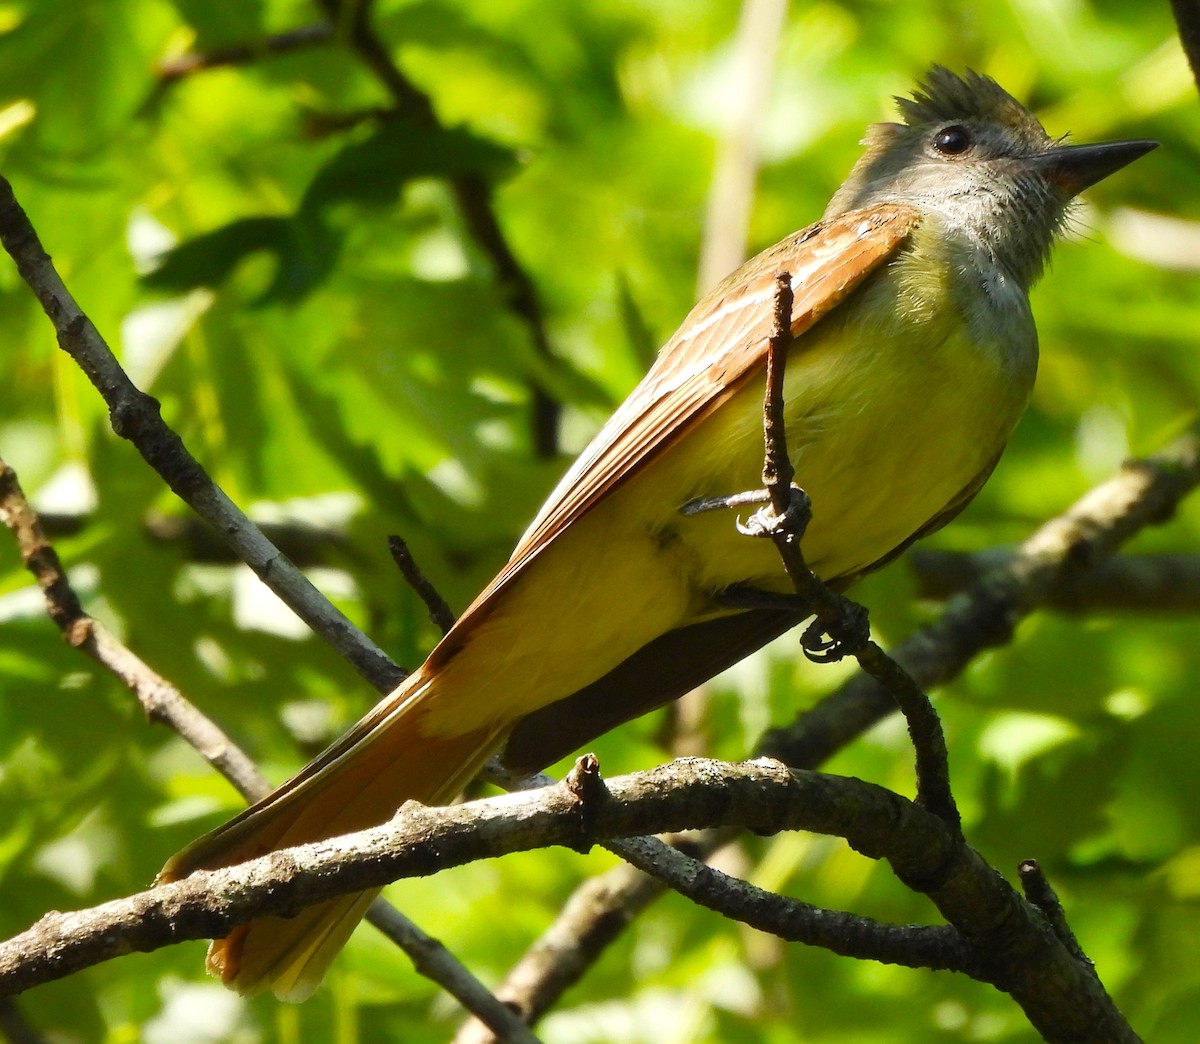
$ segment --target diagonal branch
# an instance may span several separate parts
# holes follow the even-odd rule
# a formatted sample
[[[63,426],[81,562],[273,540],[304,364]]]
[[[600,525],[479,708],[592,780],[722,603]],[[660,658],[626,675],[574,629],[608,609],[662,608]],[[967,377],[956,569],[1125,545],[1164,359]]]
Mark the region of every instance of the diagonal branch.
[[[83,651],[132,690],[150,720],[169,726],[194,748],[249,801],[262,797],[272,788],[264,776],[239,746],[175,687],[155,672],[99,622],[86,613],[20,486],[14,470],[0,458],[0,517],[14,534],[24,563],[44,592],[48,613],[71,645]],[[505,1039],[526,1044],[535,1040],[524,1023],[443,946],[383,899],[377,899],[371,906],[366,918],[407,954],[417,971],[458,999],[464,1008]]]
[[[256,799],[270,789],[265,777],[232,739],[183,695],[84,610],[55,551],[23,493],[15,471],[0,458],[0,518],[14,534],[25,566],[33,574],[45,596],[47,611],[70,646],[80,650],[120,680],[136,696],[149,721],[167,724],[195,749],[248,800]]]
[[[236,44],[203,52],[190,52],[157,62],[155,68],[159,80],[166,85],[201,71],[222,67],[251,64],[265,57],[286,54],[319,46],[330,42],[332,35],[329,25],[323,23],[299,27],[268,36],[248,43]]]
[[[142,456],[180,498],[213,527],[274,593],[381,692],[391,691],[404,677],[404,672],[342,614],[288,560],[210,478],[179,437],[162,419],[158,402],[134,386],[105,341],[66,288],[6,179],[0,177],[0,242],[13,259],[23,280],[29,285],[55,328],[60,346],[74,359],[108,404],[113,432],[132,442]]]

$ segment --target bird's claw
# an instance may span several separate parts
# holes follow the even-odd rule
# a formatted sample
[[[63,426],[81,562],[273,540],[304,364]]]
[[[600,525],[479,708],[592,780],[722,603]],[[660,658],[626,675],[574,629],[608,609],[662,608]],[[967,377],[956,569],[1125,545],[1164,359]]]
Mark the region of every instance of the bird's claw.
[[[796,540],[802,536],[811,520],[811,501],[807,493],[798,485],[792,484],[789,488],[788,504],[782,513],[776,511],[773,503],[768,503],[754,512],[744,524],[739,517],[736,523],[737,532],[747,536],[758,537],[773,537],[786,534]]]
[[[832,637],[820,619],[814,620],[805,630],[800,639],[800,644],[806,658],[815,663],[832,663],[859,652],[871,637],[867,609],[846,599],[840,598],[836,611],[838,619],[835,628],[841,637]]]

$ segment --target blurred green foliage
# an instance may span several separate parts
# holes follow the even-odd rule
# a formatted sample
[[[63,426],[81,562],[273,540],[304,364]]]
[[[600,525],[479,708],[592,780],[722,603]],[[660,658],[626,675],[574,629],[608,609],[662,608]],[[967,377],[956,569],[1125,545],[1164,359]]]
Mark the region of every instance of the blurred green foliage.
[[[707,0],[379,0],[375,23],[399,67],[431,97],[445,130],[378,116],[390,100],[352,52],[333,42],[164,81],[155,64],[319,22],[318,6],[293,0],[20,0],[0,4],[0,163],[77,298],[218,482],[256,517],[337,528],[346,538],[320,550],[316,581],[403,664],[417,663],[436,635],[388,561],[384,535],[399,531],[456,608],[488,580],[564,465],[630,387],[691,303],[716,140],[727,131],[737,5]],[[1037,107],[1052,134],[1157,136],[1165,147],[1096,189],[1034,300],[1045,352],[1035,401],[994,480],[938,544],[968,550],[1018,540],[1133,453],[1150,452],[1193,417],[1200,388],[1200,210],[1197,100],[1164,3],[849,1],[793,4],[781,41],[762,138],[763,165],[750,234],[754,250],[811,221],[853,160],[861,130],[932,61],[988,72]],[[986,655],[941,697],[969,837],[998,868],[1037,856],[1060,891],[1081,940],[1138,1031],[1160,1044],[1200,1037],[1200,714],[1194,706],[1200,639],[1195,620],[1107,615],[1028,620],[1010,646]],[[148,537],[145,518],[184,511],[107,424],[103,404],[69,362],[12,266],[0,263],[0,449],[42,509],[87,514],[86,526],[58,544],[89,607],[246,746],[277,780],[366,708],[374,696],[323,644],[302,635],[238,568],[191,562],[187,546]],[[0,557],[0,934],[13,935],[49,909],[79,908],[144,887],[171,851],[238,808],[238,797],[178,740],[147,723],[117,683],[61,644],[11,550]],[[548,1041],[1013,1042],[1036,1039],[1017,1007],[990,988],[956,977],[858,963],[774,941],[668,897],[641,918],[543,1024]],[[200,943],[122,959],[22,997],[23,1016],[54,1039],[125,1041],[438,1041],[449,1037],[458,1012],[369,929],[361,930],[319,995],[300,1009],[238,1000],[203,978]],[[486,979],[498,979],[580,880],[611,860],[551,850],[397,886],[393,898]],[[826,838],[748,839],[730,859],[740,874],[811,901],[902,922],[936,916],[886,872]],[[705,729],[715,754],[742,757],[760,732],[833,687],[843,671],[797,663],[788,643],[713,684]],[[490,183],[500,223],[539,292],[556,357],[539,358],[445,181],[464,173]],[[911,758],[901,726],[890,722],[837,757],[834,768],[909,791]],[[902,563],[862,587],[880,636],[895,642],[928,616]],[[608,774],[662,761],[660,714],[597,742]],[[564,401],[563,459],[542,461],[531,452],[530,389],[535,381]],[[1200,509],[1194,504],[1137,543],[1143,551],[1200,547]]]

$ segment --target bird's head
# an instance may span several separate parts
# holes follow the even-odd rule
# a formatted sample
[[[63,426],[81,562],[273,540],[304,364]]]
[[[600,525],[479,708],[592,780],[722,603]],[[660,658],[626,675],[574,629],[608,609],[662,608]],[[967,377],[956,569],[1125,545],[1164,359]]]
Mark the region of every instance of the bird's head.
[[[1028,289],[1040,274],[1056,234],[1062,229],[1071,201],[1079,193],[1157,146],[1154,141],[1136,140],[1090,145],[1066,145],[1048,135],[1036,117],[992,79],[969,71],[961,77],[940,66],[933,66],[910,98],[897,99],[903,122],[874,124],[864,140],[866,151],[829,204],[825,217],[887,201],[900,202],[941,215],[947,228],[971,238]]]

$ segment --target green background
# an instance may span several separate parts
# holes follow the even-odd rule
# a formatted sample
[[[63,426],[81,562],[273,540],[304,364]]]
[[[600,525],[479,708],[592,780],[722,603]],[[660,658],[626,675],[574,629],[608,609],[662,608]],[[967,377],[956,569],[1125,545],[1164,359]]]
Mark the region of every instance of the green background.
[[[692,302],[714,160],[737,98],[736,4],[703,0],[381,0],[375,24],[397,64],[433,99],[444,133],[375,117],[389,99],[348,48],[330,44],[162,82],[155,63],[319,22],[319,7],[294,0],[33,0],[0,4],[0,162],[72,292],[226,492],[256,517],[337,531],[311,554],[314,581],[401,664],[417,664],[436,633],[390,563],[384,537],[398,531],[456,609],[486,582],[569,460],[633,384]],[[1150,453],[1193,419],[1200,389],[1200,209],[1198,100],[1166,6],[1133,0],[861,3],[792,3],[772,70],[748,249],[758,249],[813,220],[854,159],[864,124],[891,116],[890,101],[933,61],[989,73],[1034,107],[1050,131],[1080,141],[1150,135],[1164,147],[1089,193],[1034,300],[1044,352],[1035,399],[990,485],[935,545],[970,551],[1018,541],[1133,454]],[[1005,873],[1031,855],[1045,866],[1103,979],[1146,1040],[1184,1043],[1200,1038],[1200,635],[1190,615],[1037,615],[940,695],[969,840]],[[66,356],[12,265],[0,263],[0,449],[42,510],[86,518],[57,544],[89,609],[220,723],[278,780],[374,702],[368,685],[256,591],[247,571],[200,560],[189,542],[151,537],[146,519],[187,515],[130,447],[111,434],[102,402]],[[170,852],[239,808],[239,797],[175,737],[149,724],[120,685],[61,643],[12,547],[0,553],[0,935],[16,934],[47,910],[81,908],[146,887]],[[540,1027],[547,1041],[1012,1042],[1037,1039],[1009,998],[960,976],[890,968],[778,942],[668,896],[643,915]],[[311,1003],[240,1002],[203,976],[199,942],[125,958],[29,992],[18,1004],[27,1022],[57,1041],[439,1041],[450,1037],[460,1013],[370,929],[361,930]],[[394,887],[391,898],[487,981],[497,981],[584,877],[613,864],[611,857],[549,850]],[[722,857],[723,867],[809,901],[901,922],[935,920],[931,906],[836,840],[791,835],[746,841]],[[707,751],[736,759],[849,671],[804,664],[787,641],[712,684],[697,729]],[[555,357],[541,358],[465,224],[444,179],[467,172],[494,184],[498,219],[539,294]],[[895,643],[933,614],[903,562],[860,588],[882,642]],[[911,753],[894,720],[839,755],[833,768],[911,792]],[[670,757],[668,715],[657,713],[596,743],[606,774],[648,767]],[[536,381],[564,403],[561,456],[538,460],[530,441],[529,387]],[[1194,503],[1137,542],[1137,551],[1193,551],[1200,542],[1200,513]]]

